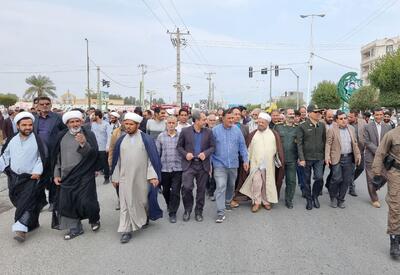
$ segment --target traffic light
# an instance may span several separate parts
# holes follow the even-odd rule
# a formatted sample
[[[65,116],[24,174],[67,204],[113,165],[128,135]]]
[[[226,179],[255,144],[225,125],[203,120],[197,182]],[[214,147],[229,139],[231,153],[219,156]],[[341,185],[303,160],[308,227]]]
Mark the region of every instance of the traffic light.
[[[252,78],[253,76],[253,67],[250,66],[249,69],[249,78]]]
[[[262,68],[261,70],[261,74],[265,74],[265,76],[268,72],[268,68]]]
[[[105,81],[107,80],[102,79],[102,84],[103,88],[105,86],[107,86],[108,89],[110,86],[110,81]]]
[[[275,77],[278,77],[279,75],[279,66],[277,65],[275,65],[274,69],[275,67]]]

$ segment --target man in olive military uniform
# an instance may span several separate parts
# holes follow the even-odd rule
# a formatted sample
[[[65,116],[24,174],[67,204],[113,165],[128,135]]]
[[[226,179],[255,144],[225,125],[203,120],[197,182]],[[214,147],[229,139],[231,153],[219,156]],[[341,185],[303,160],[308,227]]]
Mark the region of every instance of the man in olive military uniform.
[[[390,234],[390,255],[396,257],[400,257],[400,183],[400,126],[386,133],[386,134],[381,141],[377,149],[372,166],[372,171],[374,175],[373,183],[383,181],[382,172],[384,165],[387,170],[386,176],[387,178],[387,190],[386,201],[388,205],[388,224],[387,233]]]
[[[325,152],[326,130],[325,125],[321,122],[320,122],[322,110],[315,105],[311,104],[306,108],[309,116],[304,123],[300,124],[297,128],[297,143],[299,159],[299,165],[304,167],[304,186],[307,203],[306,209],[310,210],[314,207],[319,209],[320,205],[318,198],[323,187],[323,171]],[[313,170],[314,176],[314,183],[311,189],[311,175]]]
[[[295,113],[293,109],[287,109],[285,113],[286,119],[285,124],[276,124],[275,129],[280,135],[282,142],[284,150],[285,160],[285,182],[286,186],[285,191],[285,204],[287,208],[292,209],[293,207],[293,198],[295,193],[296,185],[296,170],[298,157],[296,140],[297,134],[297,125],[294,124]]]

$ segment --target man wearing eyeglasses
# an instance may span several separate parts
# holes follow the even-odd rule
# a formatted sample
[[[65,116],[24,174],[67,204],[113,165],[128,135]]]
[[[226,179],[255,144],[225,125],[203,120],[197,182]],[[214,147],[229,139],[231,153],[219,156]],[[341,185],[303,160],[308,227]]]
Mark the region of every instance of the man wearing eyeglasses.
[[[315,104],[310,104],[307,109],[309,116],[304,122],[298,126],[297,139],[299,162],[300,166],[304,167],[304,191],[307,202],[306,209],[310,210],[314,207],[319,209],[320,205],[318,198],[322,190],[323,184],[323,169],[325,153],[326,129],[324,123],[320,122],[322,109],[319,109]],[[314,183],[311,189],[311,175],[313,170],[314,176]]]
[[[62,121],[61,116],[51,111],[52,106],[51,99],[45,96],[37,98],[37,109],[38,113],[35,115],[34,126],[34,131],[40,138],[45,148],[45,154],[47,158],[52,155],[55,140],[59,132],[66,128],[66,127]],[[56,189],[55,185],[51,179],[49,175],[53,173],[50,171],[49,162],[44,161],[45,165],[42,176],[41,177],[41,181],[43,184],[49,191],[49,211],[51,212],[53,209],[53,205]],[[44,191],[42,196],[45,196]]]
[[[329,191],[331,202],[330,206],[333,208],[345,208],[344,202],[346,193],[354,178],[355,165],[359,165],[361,161],[361,157],[357,142],[357,138],[353,127],[348,127],[348,122],[347,115],[339,109],[336,114],[336,124],[329,129],[327,133],[327,139],[325,149],[325,163],[331,167],[332,177],[330,181]]]

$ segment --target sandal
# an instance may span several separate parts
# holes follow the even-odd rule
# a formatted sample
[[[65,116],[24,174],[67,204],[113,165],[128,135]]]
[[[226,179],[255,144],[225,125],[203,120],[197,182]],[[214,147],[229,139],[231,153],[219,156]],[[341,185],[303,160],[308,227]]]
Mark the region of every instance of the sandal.
[[[78,236],[83,234],[84,232],[85,231],[81,230],[78,232],[72,233],[71,231],[65,235],[64,236],[64,240],[70,240]]]

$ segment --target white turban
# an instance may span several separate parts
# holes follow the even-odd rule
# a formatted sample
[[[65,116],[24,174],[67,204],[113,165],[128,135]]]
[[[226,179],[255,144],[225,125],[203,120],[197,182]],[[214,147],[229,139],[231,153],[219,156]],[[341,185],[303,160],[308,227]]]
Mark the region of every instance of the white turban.
[[[81,112],[77,110],[73,110],[73,111],[66,112],[63,116],[62,119],[64,124],[67,124],[68,120],[73,119],[82,119],[82,114]]]
[[[261,112],[258,116],[259,120],[260,118],[269,121],[267,122],[271,122],[271,116],[268,114],[264,112]]]
[[[120,115],[116,112],[111,112],[110,115],[115,117],[119,119],[120,117]]]
[[[131,120],[138,123],[141,123],[143,119],[144,118],[139,115],[135,113],[130,112],[126,112],[128,113],[125,113],[123,121],[127,120]]]
[[[17,124],[21,119],[28,118],[32,119],[32,122],[34,122],[34,120],[35,120],[33,115],[29,112],[24,111],[19,113],[15,116],[14,121],[14,123]]]

